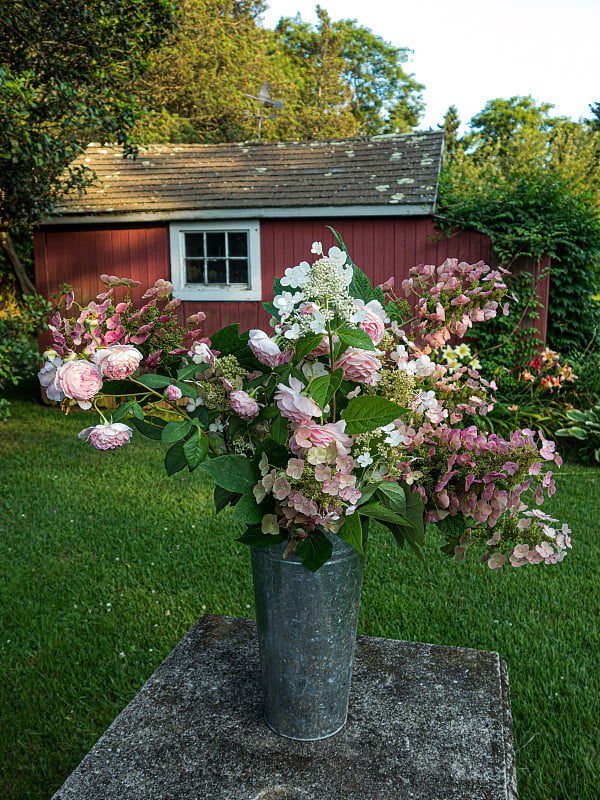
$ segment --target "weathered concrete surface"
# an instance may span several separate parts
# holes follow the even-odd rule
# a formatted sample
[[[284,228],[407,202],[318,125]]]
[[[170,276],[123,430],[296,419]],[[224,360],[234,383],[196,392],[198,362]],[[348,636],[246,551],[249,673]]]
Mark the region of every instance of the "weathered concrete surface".
[[[319,742],[295,742],[274,734],[263,721],[254,622],[205,614],[161,665],[54,796],[54,800],[517,800],[508,680],[504,665],[497,653],[364,637],[358,639],[348,721],[341,733]]]

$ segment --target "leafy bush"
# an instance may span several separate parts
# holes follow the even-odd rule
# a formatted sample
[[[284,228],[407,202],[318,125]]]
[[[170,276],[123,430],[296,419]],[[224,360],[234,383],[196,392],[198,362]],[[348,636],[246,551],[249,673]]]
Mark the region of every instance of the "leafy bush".
[[[46,327],[45,318],[53,306],[40,296],[26,296],[18,301],[15,295],[7,292],[0,299],[0,393],[4,390],[7,384],[16,385],[38,368],[39,354],[38,344],[35,335],[39,329]],[[0,402],[0,421],[5,421],[10,415],[9,404],[5,397]]]
[[[578,460],[585,462],[600,462],[600,403],[585,411],[574,409],[566,411],[566,417],[571,424],[556,431],[557,436],[566,439],[575,440],[575,442],[571,441],[571,445],[575,445],[575,453]]]

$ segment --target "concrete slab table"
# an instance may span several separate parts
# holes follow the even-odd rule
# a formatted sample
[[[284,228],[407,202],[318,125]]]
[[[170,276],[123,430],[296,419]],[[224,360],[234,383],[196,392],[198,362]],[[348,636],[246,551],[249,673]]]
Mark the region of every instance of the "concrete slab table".
[[[310,743],[290,741],[270,731],[262,716],[255,622],[206,614],[197,622],[131,701],[54,796],[58,800],[517,800],[516,779],[508,680],[505,666],[498,653],[358,636],[348,721],[342,732],[328,739]]]

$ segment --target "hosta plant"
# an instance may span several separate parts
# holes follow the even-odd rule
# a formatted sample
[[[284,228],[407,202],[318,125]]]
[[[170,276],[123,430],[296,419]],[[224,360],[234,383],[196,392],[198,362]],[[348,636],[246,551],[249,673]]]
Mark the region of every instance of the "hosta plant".
[[[574,409],[565,411],[566,416],[570,423],[569,425],[556,431],[556,436],[571,440],[570,444],[572,444],[578,458],[583,461],[591,461],[600,462],[600,404],[585,411]]]

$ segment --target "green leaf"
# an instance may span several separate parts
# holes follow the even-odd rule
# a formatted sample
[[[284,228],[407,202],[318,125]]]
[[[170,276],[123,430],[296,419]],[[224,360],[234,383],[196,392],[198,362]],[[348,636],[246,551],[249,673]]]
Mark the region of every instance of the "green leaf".
[[[331,542],[323,532],[316,529],[309,532],[307,538],[300,540],[295,550],[296,554],[305,568],[310,571],[315,572],[324,564],[328,561],[331,556],[333,547]]]
[[[241,496],[239,493],[229,491],[217,485],[214,490],[214,500],[216,513],[218,513],[225,508],[228,504],[235,505]]]
[[[297,359],[301,359],[319,346],[323,339],[323,334],[307,334],[299,339],[296,343],[296,347],[295,351]]]
[[[205,462],[202,467],[215,481],[219,486],[230,491],[245,494],[250,493],[259,479],[259,472],[257,466],[246,456],[230,454],[217,457]]]
[[[373,351],[375,347],[372,340],[366,332],[361,329],[343,328],[339,328],[336,332],[341,342],[350,347]]]
[[[277,444],[282,445],[286,445],[290,435],[288,421],[283,416],[279,415],[273,419],[271,426],[270,435]]]
[[[187,465],[182,442],[178,441],[165,453],[165,468],[169,476],[170,476],[184,469]]]
[[[570,421],[579,422],[585,422],[586,418],[586,414],[583,412],[576,409],[566,410],[566,416]]]
[[[137,381],[147,387],[153,389],[162,389],[172,384],[172,379],[167,376],[156,374],[145,374],[136,378]]]
[[[187,464],[190,472],[196,469],[205,459],[208,453],[209,446],[207,437],[196,427],[190,438],[184,442],[183,449]]]
[[[127,380],[115,380],[111,381],[104,381],[102,389],[102,393],[107,395],[116,396],[131,396],[137,394],[144,394],[144,390],[131,381]]]
[[[286,447],[277,443],[269,435],[258,445],[255,456],[255,461],[259,460],[263,452],[267,455],[268,461],[271,466],[275,466],[281,468],[285,468],[289,458],[289,451]]]
[[[394,511],[376,503],[370,503],[360,507],[360,514],[366,516],[388,523],[393,523],[401,525],[407,525],[412,527],[412,525],[408,519]]]
[[[251,525],[260,523],[264,514],[252,494],[247,494],[242,496],[235,506],[233,514],[233,518]]]
[[[359,553],[363,554],[363,542],[362,527],[359,513],[358,511],[345,519],[344,523],[337,534],[341,539],[356,549]]]
[[[177,380],[180,381],[193,378],[197,374],[201,373],[207,369],[210,365],[206,363],[196,364],[192,363],[178,370],[177,375]]]
[[[170,443],[177,442],[185,438],[192,428],[192,423],[188,420],[178,420],[170,422],[162,429],[161,440],[164,443]]]
[[[310,395],[317,403],[322,410],[327,406],[333,396],[339,388],[342,381],[343,372],[342,369],[338,369],[330,374],[321,376],[311,381],[309,388]]]
[[[228,355],[240,347],[239,323],[232,323],[217,332],[211,336],[211,349],[219,351],[223,355]]]
[[[190,413],[190,416],[198,422],[202,428],[206,430],[210,422],[210,418],[209,413],[206,406],[198,406],[194,411]]]
[[[364,395],[351,399],[342,414],[342,418],[346,420],[346,434],[353,435],[368,432],[392,422],[409,411],[405,408],[384,398]]]
[[[155,440],[161,440],[162,430],[166,425],[165,421],[155,417],[147,417],[142,420],[135,418],[132,421],[138,431],[148,438]],[[152,423],[147,421],[152,419]],[[157,419],[157,423],[153,421]]]
[[[279,318],[279,314],[278,310],[274,305],[273,303],[269,302],[267,303],[262,303],[263,307],[272,317]]]
[[[332,232],[340,249],[346,253],[347,257],[347,263],[352,266],[353,272],[353,279],[349,287],[350,292],[353,297],[364,300],[366,302],[370,301],[373,297],[374,293],[369,279],[366,274],[355,265],[350,257],[347,249],[339,233],[330,226],[327,226]]]
[[[136,402],[134,402],[131,409],[133,416],[139,420],[144,420],[144,413],[142,407]]]
[[[198,395],[198,391],[195,386],[187,382],[179,381],[173,381],[173,385],[180,389],[182,393],[182,397],[196,398]]]
[[[288,534],[282,531],[281,533],[273,535],[263,534],[260,528],[251,527],[241,536],[236,540],[242,543],[254,547],[262,548],[282,543],[287,540]]]
[[[403,488],[397,484],[389,481],[385,481],[379,485],[377,491],[381,503],[388,508],[401,514],[404,514],[407,506],[406,495]]]
[[[121,405],[112,413],[111,418],[113,422],[118,422],[126,418],[132,411],[134,405],[137,405],[136,401],[132,400]],[[142,413],[142,419],[143,417],[143,411]]]

